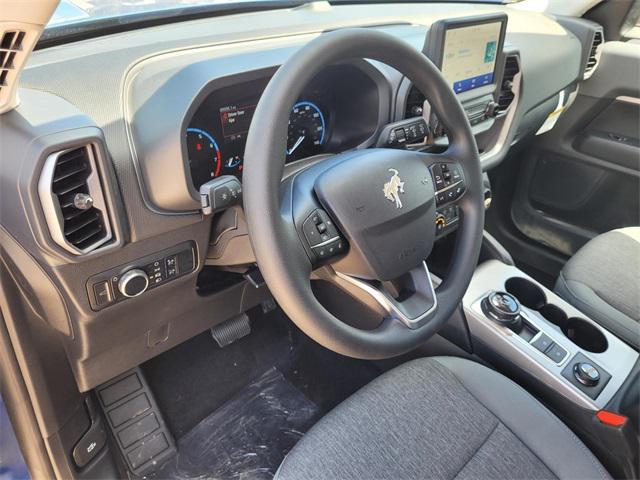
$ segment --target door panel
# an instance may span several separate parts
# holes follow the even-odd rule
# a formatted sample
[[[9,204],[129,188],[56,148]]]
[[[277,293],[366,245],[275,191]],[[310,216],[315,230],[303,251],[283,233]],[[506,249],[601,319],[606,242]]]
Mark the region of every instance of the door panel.
[[[616,228],[640,224],[640,47],[615,41],[603,45],[599,64],[592,77],[581,85],[572,105],[561,117],[554,129],[536,138],[521,155],[521,166],[511,208],[511,219],[520,233],[566,258],[597,234]]]

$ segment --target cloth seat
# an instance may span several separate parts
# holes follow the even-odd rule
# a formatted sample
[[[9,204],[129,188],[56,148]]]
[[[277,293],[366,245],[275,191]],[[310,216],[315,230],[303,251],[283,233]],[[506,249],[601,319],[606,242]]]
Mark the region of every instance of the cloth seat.
[[[597,236],[582,247],[565,265],[556,283],[555,290],[557,294],[624,341],[638,350],[640,343],[640,227],[629,227],[608,232]]]
[[[387,479],[391,480],[422,479],[609,479],[609,474],[589,450],[563,423],[522,388],[505,377],[477,363],[455,357],[434,357],[411,361],[384,374],[357,392],[324,417],[309,431],[286,457],[276,475],[277,480]]]

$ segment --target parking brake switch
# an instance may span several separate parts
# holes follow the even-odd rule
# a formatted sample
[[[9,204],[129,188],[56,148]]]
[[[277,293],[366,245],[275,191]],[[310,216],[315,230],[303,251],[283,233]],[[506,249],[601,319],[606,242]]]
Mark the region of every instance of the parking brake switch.
[[[210,215],[224,210],[232,206],[240,204],[242,197],[242,186],[239,180],[235,176],[229,175],[225,175],[209,181],[202,185],[199,190],[202,210],[205,215]]]

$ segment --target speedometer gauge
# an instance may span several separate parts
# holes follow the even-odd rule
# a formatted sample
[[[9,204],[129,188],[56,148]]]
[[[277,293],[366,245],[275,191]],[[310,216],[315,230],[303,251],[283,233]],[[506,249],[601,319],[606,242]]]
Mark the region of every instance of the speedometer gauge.
[[[308,101],[302,101],[295,104],[290,115],[288,127],[287,152],[287,159],[292,160],[307,157],[319,153],[325,140],[325,119],[323,113],[317,105]]]
[[[187,128],[187,143],[188,155],[192,179],[194,186],[197,190],[203,184],[219,175],[222,167],[221,153],[218,145],[212,135],[205,131],[197,128]]]

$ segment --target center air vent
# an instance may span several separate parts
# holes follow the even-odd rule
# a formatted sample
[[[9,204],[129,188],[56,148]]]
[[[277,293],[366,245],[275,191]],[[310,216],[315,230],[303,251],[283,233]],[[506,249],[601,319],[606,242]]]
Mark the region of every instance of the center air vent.
[[[498,100],[498,112],[503,112],[509,108],[515,97],[515,94],[513,90],[515,77],[520,71],[518,57],[515,55],[508,55],[506,58],[500,93]]]
[[[600,30],[596,30],[593,37],[592,45],[584,72],[584,79],[589,78],[593,73],[597,65],[598,61],[598,48],[603,42],[603,32]]]
[[[97,150],[93,144],[66,150],[50,155],[45,162],[39,184],[39,193],[49,230],[55,242],[67,250],[77,255],[87,253],[104,244],[112,238],[112,232],[108,220],[106,206],[99,178],[95,157]]]

